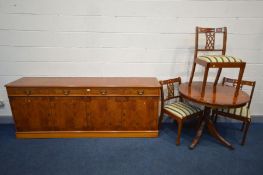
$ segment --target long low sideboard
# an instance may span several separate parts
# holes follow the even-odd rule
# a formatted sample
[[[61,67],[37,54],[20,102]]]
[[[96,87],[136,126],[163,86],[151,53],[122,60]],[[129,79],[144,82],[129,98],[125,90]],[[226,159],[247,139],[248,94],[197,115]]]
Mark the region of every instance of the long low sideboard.
[[[8,95],[15,124],[17,138],[63,138],[86,137],[158,137],[158,117],[160,90],[160,86],[156,78],[150,77],[24,77],[6,85]]]

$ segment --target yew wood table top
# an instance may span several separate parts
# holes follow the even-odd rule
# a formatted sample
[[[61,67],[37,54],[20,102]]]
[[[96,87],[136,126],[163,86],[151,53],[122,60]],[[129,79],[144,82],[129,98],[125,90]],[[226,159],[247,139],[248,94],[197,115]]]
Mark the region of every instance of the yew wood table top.
[[[239,93],[237,97],[234,96],[236,88],[234,87],[228,86],[218,85],[214,88],[213,83],[207,83],[206,87],[205,88],[205,93],[203,97],[201,96],[202,82],[192,82],[191,86],[190,87],[188,83],[182,83],[179,88],[179,91],[182,96],[187,99],[202,105],[211,107],[215,108],[230,107],[237,107],[244,106],[249,100],[249,95],[245,92],[239,89]]]
[[[6,85],[6,87],[160,87],[160,85],[155,77],[24,77],[17,80]]]
[[[179,88],[180,95],[184,98],[204,106],[204,110],[198,130],[189,148],[194,149],[199,142],[203,132],[205,126],[207,126],[209,133],[214,137],[221,143],[231,149],[235,148],[226,140],[219,134],[212,121],[210,116],[212,108],[221,108],[228,107],[235,108],[243,106],[249,101],[249,95],[240,89],[238,94],[235,98],[235,93],[236,87],[217,85],[213,87],[213,83],[207,83],[205,87],[204,95],[202,97],[202,82],[192,82],[192,84],[186,83],[182,83]]]

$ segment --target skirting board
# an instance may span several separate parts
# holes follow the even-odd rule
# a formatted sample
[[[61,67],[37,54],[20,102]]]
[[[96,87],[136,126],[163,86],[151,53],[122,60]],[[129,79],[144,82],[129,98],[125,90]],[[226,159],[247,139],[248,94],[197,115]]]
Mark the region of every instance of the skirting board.
[[[0,124],[13,124],[14,122],[14,121],[12,116],[0,116]]]
[[[0,116],[0,124],[13,124],[14,122],[13,117],[11,116]],[[257,123],[263,123],[263,115],[253,115],[252,118],[252,122]],[[222,117],[219,117],[218,120],[218,122],[236,122],[236,120],[226,119]],[[170,118],[165,117],[163,122],[165,123],[169,123],[173,121],[169,119]]]

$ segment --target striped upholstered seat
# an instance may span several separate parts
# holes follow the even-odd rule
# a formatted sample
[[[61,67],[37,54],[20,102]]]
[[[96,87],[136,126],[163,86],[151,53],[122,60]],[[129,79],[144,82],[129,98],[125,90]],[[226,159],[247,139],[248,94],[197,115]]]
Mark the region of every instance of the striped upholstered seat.
[[[198,59],[201,60],[206,61],[204,62],[217,63],[233,63],[237,62],[238,63],[242,62],[242,60],[238,58],[232,57],[234,56],[218,55],[207,55],[203,56],[199,56]]]
[[[226,113],[227,113],[239,116],[246,118],[251,118],[249,108],[246,106],[238,108],[228,108],[220,109],[219,111]]]
[[[202,110],[195,106],[194,106],[181,102],[178,102],[170,104],[164,106],[164,109],[169,112],[170,112],[175,115],[181,118],[183,118],[190,115],[197,113],[201,111]]]

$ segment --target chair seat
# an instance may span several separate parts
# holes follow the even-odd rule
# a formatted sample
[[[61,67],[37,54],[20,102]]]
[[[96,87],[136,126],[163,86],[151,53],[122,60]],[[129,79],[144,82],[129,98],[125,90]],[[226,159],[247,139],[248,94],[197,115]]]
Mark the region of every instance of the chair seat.
[[[238,58],[232,57],[234,56],[218,55],[203,55],[205,56],[200,56],[196,59],[202,60],[206,62],[213,63],[238,63],[242,62],[242,60]]]
[[[176,103],[169,104],[164,106],[164,109],[181,118],[183,118],[190,115],[197,113],[201,111],[201,109],[195,106],[190,105],[182,102],[174,102]]]
[[[240,116],[246,118],[251,118],[250,113],[249,107],[248,109],[247,106],[243,106],[245,107],[235,108],[227,108],[219,109],[220,112],[222,112],[235,115]]]

